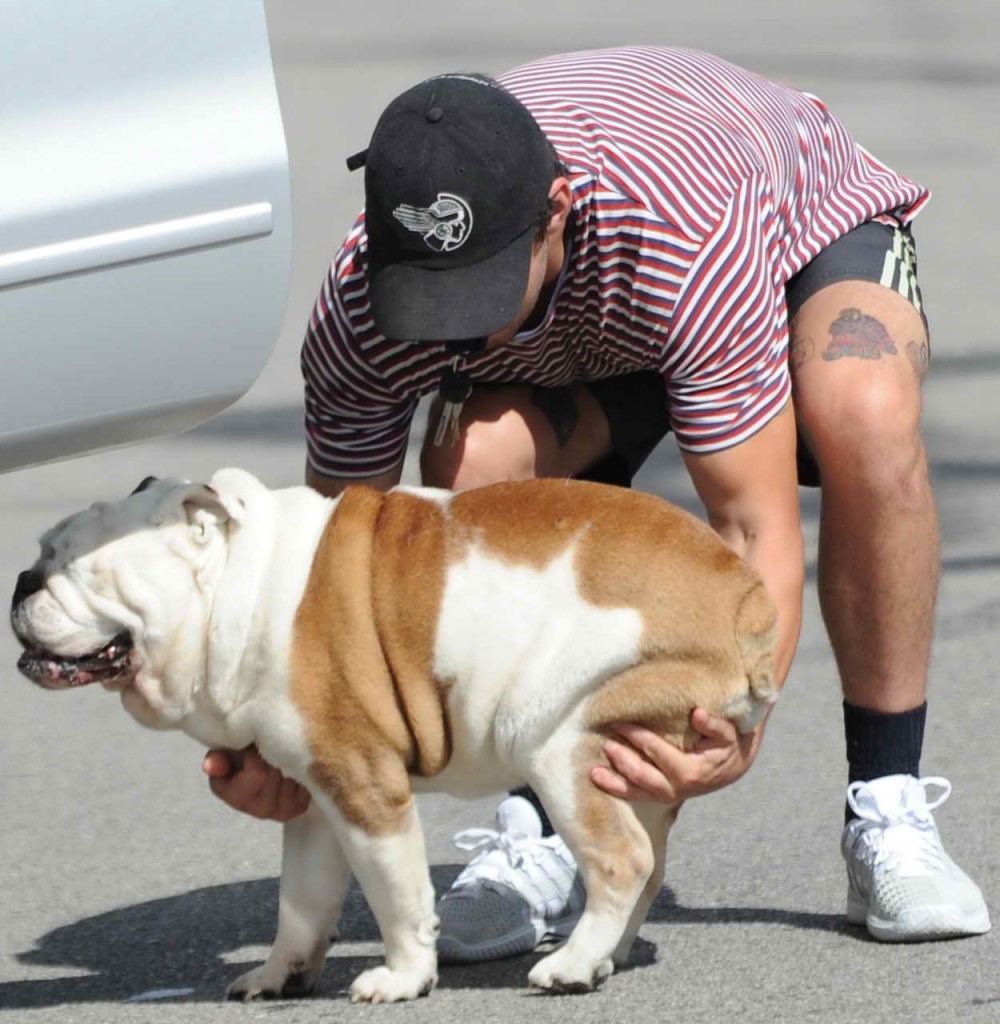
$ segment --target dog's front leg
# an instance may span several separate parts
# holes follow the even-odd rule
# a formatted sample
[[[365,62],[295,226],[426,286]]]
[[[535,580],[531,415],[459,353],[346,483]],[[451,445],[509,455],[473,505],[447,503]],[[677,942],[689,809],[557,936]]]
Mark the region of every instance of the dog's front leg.
[[[306,812],[284,825],[277,936],[266,963],[235,980],[228,990],[228,998],[247,1000],[308,995],[318,980],[330,942],[337,937],[336,929],[350,877],[350,871],[334,827],[314,802]]]
[[[385,965],[362,972],[349,989],[351,1001],[380,1003],[410,1000],[429,993],[437,982],[437,959],[436,946],[439,922],[434,910],[434,896],[419,818],[412,799],[394,815],[392,830],[373,830],[348,822],[332,803],[326,803],[326,809],[335,825],[349,862],[379,926],[385,946]]]

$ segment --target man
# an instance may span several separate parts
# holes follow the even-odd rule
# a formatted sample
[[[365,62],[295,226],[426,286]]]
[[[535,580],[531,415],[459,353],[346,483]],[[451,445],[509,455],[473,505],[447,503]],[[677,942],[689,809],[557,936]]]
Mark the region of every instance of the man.
[[[842,848],[848,871],[848,917],[885,941],[933,939],[986,932],[990,919],[978,887],[947,858],[939,837],[919,772],[928,660],[938,571],[938,528],[919,428],[920,391],[930,352],[909,225],[929,194],[867,154],[818,100],[699,52],[646,47],[554,56],[513,70],[496,83],[479,75],[451,74],[424,81],[389,104],[364,155],[366,207],[335,258],[303,346],[310,484],[328,496],[359,480],[384,489],[399,481],[410,421],[419,397],[438,390],[420,463],[425,483],[458,489],[530,476],[588,477],[626,486],[649,452],[672,430],[710,523],[761,574],[779,609],[778,675],[787,674],[799,633],[804,564],[796,485],[822,486],[818,591],[842,684],[850,786]],[[472,961],[523,951],[572,924],[582,901],[570,855],[529,793],[503,801],[495,834],[457,840],[483,847],[440,903],[443,958]],[[753,761],[764,726],[748,739],[699,708],[691,721],[704,738],[693,752],[679,752],[648,731],[624,722],[591,780],[621,798],[677,801],[738,780]],[[309,799],[249,751],[237,772],[220,751],[204,763],[216,794],[250,813],[287,819]]]

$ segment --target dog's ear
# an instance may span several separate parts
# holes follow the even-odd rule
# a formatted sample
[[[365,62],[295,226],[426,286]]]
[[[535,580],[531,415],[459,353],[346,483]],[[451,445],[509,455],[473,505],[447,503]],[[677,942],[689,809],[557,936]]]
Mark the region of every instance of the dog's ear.
[[[244,503],[237,498],[221,494],[207,484],[191,484],[182,495],[182,507],[189,523],[194,529],[196,538],[202,540],[206,538],[210,527],[230,521],[240,522],[244,511]]]
[[[148,489],[154,483],[158,482],[158,478],[154,476],[146,476],[131,493],[130,496],[138,494]]]

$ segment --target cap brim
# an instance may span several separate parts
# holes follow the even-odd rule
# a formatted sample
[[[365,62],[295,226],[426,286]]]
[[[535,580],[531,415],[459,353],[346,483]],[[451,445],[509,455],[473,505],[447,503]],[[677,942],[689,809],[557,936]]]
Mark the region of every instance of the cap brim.
[[[484,337],[501,329],[514,319],[525,298],[531,262],[531,248],[536,229],[533,225],[497,254],[476,264],[444,270],[433,270],[410,264],[395,264],[380,269],[370,276],[369,290],[373,319],[379,332],[389,338],[405,341],[454,341]]]

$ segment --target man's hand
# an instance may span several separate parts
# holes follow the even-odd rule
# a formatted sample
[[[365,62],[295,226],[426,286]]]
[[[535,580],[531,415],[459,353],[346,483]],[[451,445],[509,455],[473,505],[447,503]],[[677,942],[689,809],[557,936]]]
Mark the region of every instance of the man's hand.
[[[305,812],[311,800],[307,790],[264,760],[253,745],[239,751],[209,750],[203,759],[202,769],[209,778],[209,785],[214,794],[235,809],[259,818],[285,822]]]
[[[604,748],[611,767],[594,766],[589,777],[599,788],[612,795],[631,800],[675,803],[722,788],[740,778],[752,764],[761,740],[763,724],[750,734],[740,735],[733,723],[698,707],[691,715],[691,725],[701,735],[691,751],[682,751],[647,728],[631,723],[620,723],[614,728],[627,742],[607,741]]]

